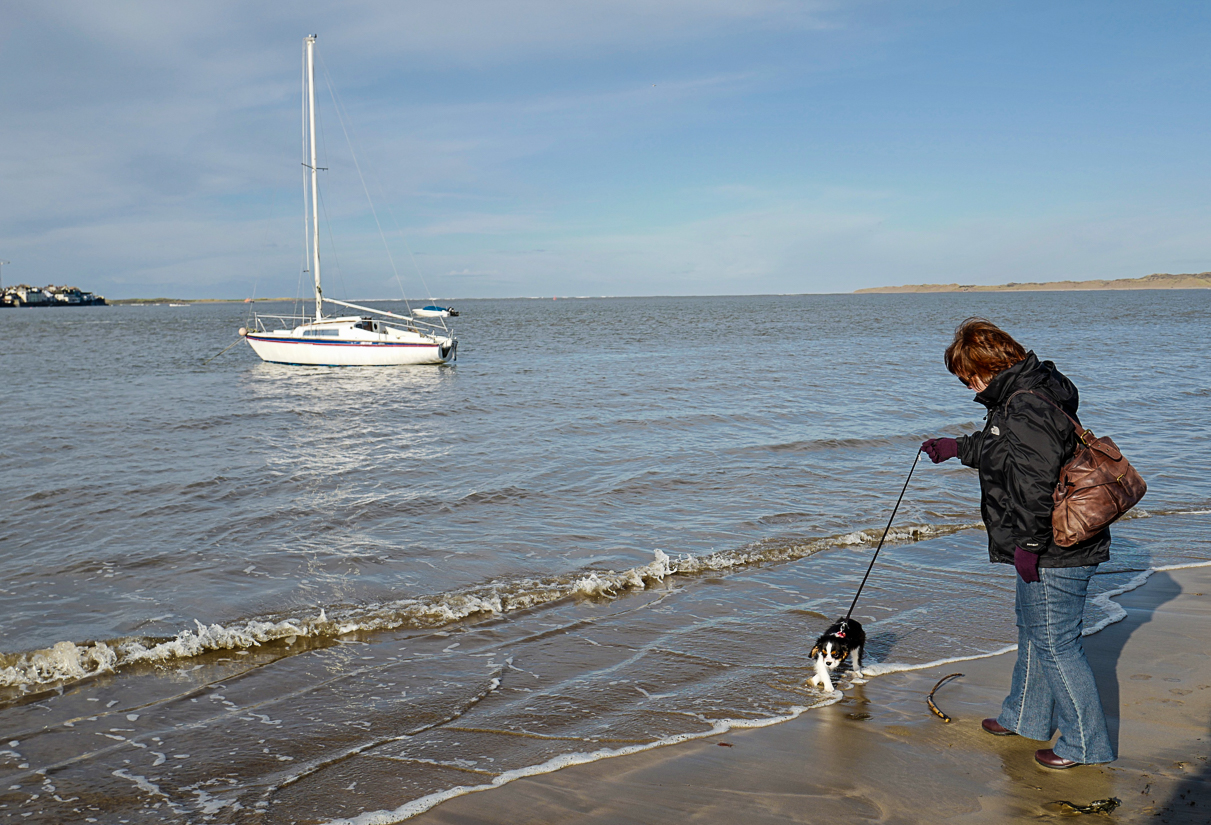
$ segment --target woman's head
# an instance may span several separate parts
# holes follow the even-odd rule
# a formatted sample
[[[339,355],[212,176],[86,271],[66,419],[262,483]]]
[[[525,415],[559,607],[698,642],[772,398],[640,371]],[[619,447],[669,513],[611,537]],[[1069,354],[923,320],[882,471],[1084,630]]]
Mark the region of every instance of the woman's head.
[[[1024,348],[1011,336],[986,319],[978,317],[971,317],[962,322],[955,331],[954,339],[945,352],[945,362],[947,369],[969,387],[980,390],[997,374],[1025,359],[1027,354]]]

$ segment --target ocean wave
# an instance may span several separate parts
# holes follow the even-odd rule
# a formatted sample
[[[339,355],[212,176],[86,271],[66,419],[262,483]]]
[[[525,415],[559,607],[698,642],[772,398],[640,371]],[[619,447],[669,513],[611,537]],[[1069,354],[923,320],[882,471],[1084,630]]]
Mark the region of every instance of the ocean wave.
[[[1120,520],[1128,520],[1169,516],[1206,515],[1211,514],[1211,510],[1206,504],[1201,506],[1189,507],[1146,509],[1139,507],[1133,508],[1123,515]]]
[[[485,617],[538,607],[569,598],[613,598],[629,591],[641,591],[678,576],[685,577],[736,570],[757,565],[798,560],[832,548],[874,546],[882,535],[882,530],[875,528],[801,541],[768,541],[698,557],[687,555],[672,557],[657,548],[650,563],[621,571],[593,570],[543,578],[523,578],[494,582],[473,588],[358,607],[331,606],[319,608],[316,616],[282,616],[253,619],[230,625],[198,622],[170,638],[135,637],[79,643],[64,640],[47,649],[0,655],[0,687],[24,689],[79,680],[127,666],[146,664],[163,665],[220,650],[246,650],[277,641],[292,644],[299,638],[336,638],[350,633],[412,628],[437,628],[473,617]],[[886,536],[890,544],[914,542],[970,529],[983,529],[981,524],[915,525],[893,528]]]
[[[773,442],[747,445],[725,449],[722,453],[736,455],[757,452],[776,452],[811,453],[841,450],[848,452],[886,446],[917,446],[921,441],[923,436],[919,433],[887,432],[875,436],[836,438],[824,438],[786,442]],[[947,427],[944,431],[964,434],[981,427],[983,423],[972,420],[958,425]]]

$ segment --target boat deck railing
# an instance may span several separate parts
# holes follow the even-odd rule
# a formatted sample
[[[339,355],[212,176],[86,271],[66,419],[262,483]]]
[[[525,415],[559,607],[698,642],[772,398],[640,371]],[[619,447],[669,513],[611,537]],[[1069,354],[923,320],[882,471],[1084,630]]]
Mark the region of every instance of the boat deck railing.
[[[451,334],[448,327],[443,323],[435,323],[415,318],[410,318],[394,314],[389,314],[387,319],[380,319],[379,322],[388,326],[393,326],[413,332],[419,331],[438,336],[445,337]],[[277,322],[278,329],[285,328],[292,329],[300,325],[314,322],[314,315],[291,315],[255,313],[253,317],[254,330],[260,332],[267,332],[271,329],[266,325],[266,321]]]
[[[449,329],[443,324],[438,324],[422,320],[417,318],[403,319],[397,316],[384,320],[378,321],[389,326],[394,326],[408,329],[410,331],[419,331],[441,336],[446,336],[450,334]]]
[[[256,331],[263,332],[271,331],[265,325],[266,320],[278,322],[279,327],[292,328],[311,321],[314,316],[304,315],[289,315],[267,314],[255,313],[253,317]]]

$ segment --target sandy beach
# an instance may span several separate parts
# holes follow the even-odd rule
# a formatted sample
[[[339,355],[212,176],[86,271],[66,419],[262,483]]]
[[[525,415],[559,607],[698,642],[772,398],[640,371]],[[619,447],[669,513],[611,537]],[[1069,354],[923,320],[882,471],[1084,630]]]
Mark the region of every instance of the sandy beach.
[[[1013,654],[882,676],[847,691],[843,701],[769,728],[740,731],[517,780],[495,790],[454,798],[410,821],[428,825],[515,822],[648,823],[921,822],[947,820],[966,822],[1050,821],[1077,815],[1064,801],[1080,806],[1115,797],[1122,802],[1112,816],[1117,822],[1207,823],[1211,818],[1211,661],[1206,640],[1211,637],[1211,566],[1158,571],[1141,587],[1116,598],[1127,618],[1085,639],[1120,758],[1112,764],[1053,771],[1035,764],[1032,753],[1045,745],[1017,737],[992,737],[981,730],[980,719],[996,714],[1009,681]],[[929,711],[925,697],[940,678],[955,671],[965,674],[939,689],[935,702],[954,720],[948,725]]]

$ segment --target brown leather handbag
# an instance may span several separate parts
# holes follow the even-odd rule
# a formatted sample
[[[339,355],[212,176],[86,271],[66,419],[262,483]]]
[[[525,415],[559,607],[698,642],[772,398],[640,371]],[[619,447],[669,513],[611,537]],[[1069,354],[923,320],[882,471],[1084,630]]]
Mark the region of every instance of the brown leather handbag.
[[[1073,457],[1061,468],[1058,482],[1053,494],[1052,528],[1054,542],[1059,546],[1068,547],[1090,538],[1111,524],[1138,503],[1146,493],[1146,483],[1109,437],[1097,437],[1046,395],[1028,390],[1020,390],[1042,398],[1055,407],[1074,424],[1078,441]]]

